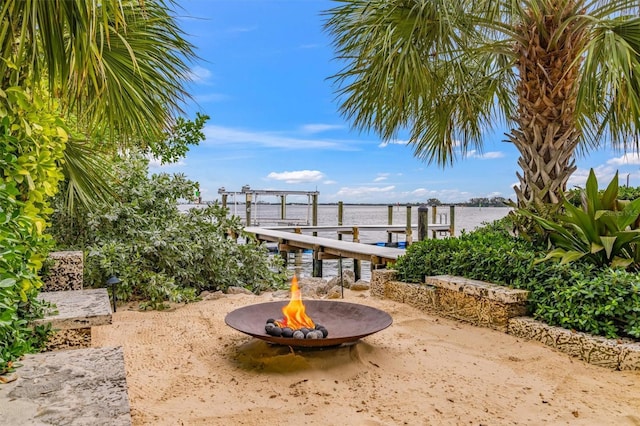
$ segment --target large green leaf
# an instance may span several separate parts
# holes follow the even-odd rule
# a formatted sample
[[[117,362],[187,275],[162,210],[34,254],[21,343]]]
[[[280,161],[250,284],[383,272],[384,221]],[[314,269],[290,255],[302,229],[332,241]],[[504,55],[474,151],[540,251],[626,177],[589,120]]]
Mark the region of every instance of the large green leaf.
[[[607,236],[602,236],[600,239],[602,243],[602,247],[604,248],[606,255],[607,259],[611,259],[612,255],[613,248],[617,238],[616,236],[609,237]]]

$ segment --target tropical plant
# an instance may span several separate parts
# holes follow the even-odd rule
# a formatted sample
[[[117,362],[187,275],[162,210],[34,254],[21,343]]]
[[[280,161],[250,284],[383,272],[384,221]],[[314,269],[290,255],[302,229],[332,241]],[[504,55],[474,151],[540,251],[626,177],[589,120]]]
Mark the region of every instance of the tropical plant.
[[[519,213],[532,218],[539,223],[547,233],[553,248],[543,260],[559,258],[563,264],[583,258],[601,267],[606,266],[640,269],[640,198],[632,201],[618,199],[618,173],[603,192],[598,192],[598,181],[592,168],[587,179],[585,190],[581,190],[581,207],[575,206],[567,200],[563,201],[564,212],[551,220],[536,215],[526,210],[521,210]]]
[[[117,289],[117,299],[122,300],[141,300],[145,307],[161,309],[166,301],[180,302],[193,301],[202,290],[225,290],[231,286],[245,287],[257,293],[272,288],[278,288],[285,282],[285,269],[279,256],[269,256],[267,248],[251,240],[241,244],[228,236],[232,234],[247,238],[238,217],[227,217],[228,210],[216,205],[180,212],[177,202],[190,198],[198,183],[186,179],[184,175],[161,173],[149,176],[148,169],[149,160],[138,151],[129,151],[126,156],[119,156],[112,162],[117,179],[110,183],[117,196],[118,202],[104,204],[94,211],[86,210],[71,215],[60,205],[64,201],[59,197],[51,229],[60,249],[77,249],[85,251],[85,285],[102,287],[110,276],[116,275],[121,281]]]
[[[343,114],[360,130],[373,130],[387,140],[408,129],[408,140],[418,158],[443,165],[452,163],[458,154],[463,156],[472,149],[481,151],[484,133],[505,121],[511,128],[507,139],[520,151],[517,193],[517,206],[546,211],[545,205],[559,203],[569,178],[575,170],[574,154],[578,146],[586,150],[607,141],[620,148],[640,148],[640,20],[637,0],[588,1],[584,0],[453,0],[439,1],[417,0],[336,0],[339,5],[327,12],[326,28],[332,36],[338,58],[346,62],[345,67],[334,76]]]
[[[422,240],[411,245],[395,265],[401,280],[411,282],[424,283],[425,276],[446,274],[481,280],[529,291],[528,306],[533,317],[549,324],[612,338],[625,336],[640,339],[640,284],[637,274],[618,269],[600,268],[584,261],[577,261],[571,264],[562,264],[558,262],[536,262],[545,249],[509,232],[511,216],[468,233],[454,238]]]
[[[52,211],[48,199],[57,192],[58,183],[63,177],[56,162],[61,160],[68,135],[65,123],[55,114],[49,111],[51,104],[40,102],[31,102],[28,93],[19,87],[12,87],[5,90],[0,89],[0,375],[10,369],[13,361],[26,352],[40,349],[47,334],[40,333],[29,324],[30,320],[41,314],[41,305],[35,297],[42,283],[38,275],[50,244],[50,238],[44,233],[48,216]]]
[[[195,57],[191,46],[184,38],[171,14],[172,2],[161,0],[71,0],[65,1],[5,0],[0,6],[0,238],[0,373],[6,370],[14,359],[36,347],[27,321],[37,314],[37,290],[41,283],[38,273],[49,244],[45,231],[51,211],[48,199],[58,191],[58,183],[66,176],[72,183],[67,187],[83,200],[94,199],[105,193],[105,181],[98,178],[103,172],[97,150],[87,145],[86,140],[102,140],[101,150],[111,153],[122,147],[146,145],[153,151],[171,128],[182,101],[186,97],[187,63]],[[43,333],[35,333],[36,341]]]

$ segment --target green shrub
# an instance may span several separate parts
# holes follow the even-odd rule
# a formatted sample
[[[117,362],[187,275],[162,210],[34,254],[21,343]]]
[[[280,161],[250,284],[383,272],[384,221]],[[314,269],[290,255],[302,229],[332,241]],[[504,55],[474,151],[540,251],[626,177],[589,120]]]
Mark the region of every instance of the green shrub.
[[[42,307],[36,298],[42,282],[38,274],[50,245],[48,236],[44,233],[47,226],[48,214],[52,211],[47,200],[57,192],[58,183],[63,177],[58,167],[67,139],[67,127],[57,115],[55,102],[43,102],[33,93],[19,87],[10,87],[0,91],[0,375],[11,369],[12,362],[25,353],[39,350],[46,340],[47,329],[30,325],[31,320],[42,316]]]
[[[114,175],[119,177],[113,186],[121,202],[103,205],[95,212],[86,211],[83,215],[68,216],[60,209],[54,216],[52,231],[61,248],[86,250],[85,281],[90,286],[103,286],[110,275],[116,275],[121,281],[116,294],[120,300],[143,299],[148,307],[161,308],[164,301],[191,301],[203,290],[224,290],[231,286],[241,286],[256,292],[279,287],[285,282],[285,272],[281,259],[276,256],[269,256],[267,248],[250,240],[243,245],[228,237],[229,232],[244,236],[239,218],[227,217],[227,210],[217,205],[181,212],[177,204],[180,199],[189,199],[197,185],[182,175],[155,174],[148,177],[148,160],[140,154],[131,154],[116,161]]]
[[[509,219],[504,219],[487,225],[471,233],[463,233],[459,238],[431,239],[415,243],[409,246],[405,255],[398,259],[396,265],[401,279],[408,282],[424,282],[424,276],[446,274],[463,276],[480,280],[485,280],[505,285],[516,285],[528,271],[537,253],[532,242],[519,238],[514,238],[510,232],[511,224]]]
[[[601,269],[590,263],[579,261],[569,264],[557,262],[535,262],[545,250],[524,239],[510,235],[510,219],[506,218],[459,237],[437,240],[431,239],[412,244],[396,264],[399,279],[408,282],[424,282],[424,276],[448,274],[500,284],[530,291],[529,309],[533,317],[549,324],[612,338],[624,336],[640,339],[640,280],[637,274],[608,268]]]

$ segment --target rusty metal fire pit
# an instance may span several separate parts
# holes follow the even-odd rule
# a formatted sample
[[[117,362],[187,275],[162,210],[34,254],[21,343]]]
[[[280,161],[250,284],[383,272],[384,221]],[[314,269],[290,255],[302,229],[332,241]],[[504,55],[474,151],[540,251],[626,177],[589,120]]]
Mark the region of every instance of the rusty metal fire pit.
[[[345,343],[354,342],[361,338],[385,329],[392,324],[392,319],[389,314],[381,310],[368,306],[346,302],[319,300],[305,300],[306,312],[315,322],[324,326],[330,332],[325,339],[301,339],[271,336],[265,332],[265,320],[281,316],[282,308],[289,302],[285,301],[270,302],[246,306],[230,312],[224,320],[227,325],[241,332],[262,340],[276,344],[297,347],[320,347],[337,346]]]

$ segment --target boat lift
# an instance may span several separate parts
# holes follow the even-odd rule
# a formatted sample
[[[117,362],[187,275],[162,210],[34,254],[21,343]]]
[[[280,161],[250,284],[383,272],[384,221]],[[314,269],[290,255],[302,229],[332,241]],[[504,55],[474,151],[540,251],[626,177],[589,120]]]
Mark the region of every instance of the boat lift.
[[[237,215],[237,201],[236,196],[245,197],[245,226],[259,226],[258,207],[259,206],[258,199],[259,195],[280,197],[280,217],[270,219],[271,222],[277,222],[285,225],[291,222],[287,220],[286,213],[286,197],[289,195],[307,195],[307,214],[306,225],[318,226],[318,203],[319,191],[295,191],[273,190],[265,190],[251,189],[249,185],[244,185],[240,191],[227,191],[223,186],[217,190],[222,199],[222,206],[226,209],[228,202],[228,196],[232,194],[234,206],[234,215]],[[255,205],[255,212],[251,211]]]

